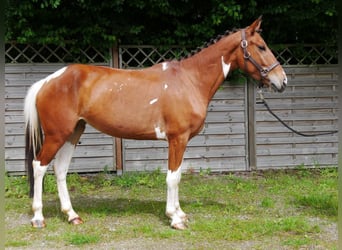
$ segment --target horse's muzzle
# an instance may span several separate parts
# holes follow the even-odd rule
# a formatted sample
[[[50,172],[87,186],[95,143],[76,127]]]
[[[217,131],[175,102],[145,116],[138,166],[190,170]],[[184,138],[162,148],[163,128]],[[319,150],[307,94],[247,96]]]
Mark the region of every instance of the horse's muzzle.
[[[282,91],[283,93],[286,87],[286,84],[284,84],[286,83],[282,84],[279,88],[276,84],[272,83],[271,86],[274,91],[282,93]]]

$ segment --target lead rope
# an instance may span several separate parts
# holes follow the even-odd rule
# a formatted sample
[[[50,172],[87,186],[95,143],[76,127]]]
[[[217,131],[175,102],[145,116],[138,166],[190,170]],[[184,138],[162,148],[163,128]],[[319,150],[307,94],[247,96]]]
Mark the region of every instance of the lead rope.
[[[320,133],[309,134],[300,132],[292,128],[277,116],[271,109],[265,99],[262,93],[262,89],[260,89],[256,92],[258,92],[260,100],[262,101],[256,103],[259,104],[264,104],[264,105],[271,115],[275,117],[281,124],[294,133],[301,136],[306,137],[312,137],[326,135],[334,134],[338,132],[337,130],[324,132]]]

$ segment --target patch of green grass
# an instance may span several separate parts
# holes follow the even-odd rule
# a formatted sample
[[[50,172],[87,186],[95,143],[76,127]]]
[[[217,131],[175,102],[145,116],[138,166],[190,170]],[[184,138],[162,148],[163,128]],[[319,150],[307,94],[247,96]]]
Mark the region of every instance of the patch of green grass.
[[[264,208],[273,208],[275,204],[274,205],[274,200],[272,198],[268,197],[264,197],[261,202],[261,206]]]
[[[306,218],[302,216],[290,216],[292,217],[287,217],[279,219],[274,222],[276,231],[289,232],[296,234],[311,233],[319,233],[320,229],[318,225],[312,225],[308,222]]]
[[[319,233],[320,229],[318,225],[312,225],[303,217],[266,218],[241,218],[219,217],[214,219],[206,218],[198,221],[191,226],[195,231],[204,235],[210,239],[210,241],[225,239],[231,241],[239,241],[243,240],[256,239],[267,236],[281,236],[285,234],[294,235],[301,235],[309,233]]]
[[[21,247],[25,247],[29,245],[29,242],[22,240],[8,240],[5,245],[5,247],[16,247],[20,248]]]
[[[5,175],[5,197],[12,197],[21,198],[27,196],[28,192],[29,188],[28,190],[27,177],[25,176],[16,176],[11,177],[7,175]]]
[[[152,188],[162,184],[165,184],[165,177],[161,172],[159,168],[158,170],[152,172],[152,173],[141,172],[124,173],[122,176],[115,178],[112,183],[121,187],[129,188],[135,186],[146,186]]]
[[[66,241],[68,244],[80,246],[79,245],[91,244],[96,243],[100,241],[100,237],[97,235],[89,234],[73,233],[71,234],[66,236]]]
[[[338,210],[338,203],[337,198],[336,196],[332,194],[320,193],[313,193],[315,194],[310,194],[299,196],[295,198],[295,202],[297,205],[305,207],[305,209],[309,209],[311,211],[315,214],[325,215],[332,216],[337,216]]]
[[[298,249],[296,248],[301,248],[299,247],[312,244],[312,242],[310,238],[306,237],[298,236],[300,237],[293,237],[289,239],[282,241],[282,243],[283,245],[292,247]]]
[[[55,178],[55,176],[51,174],[46,174],[44,177],[44,184],[43,182],[44,192],[47,193],[56,194],[57,192],[57,186]],[[70,176],[69,177],[70,179]]]
[[[246,241],[251,248],[261,246],[267,249],[279,249],[285,246],[296,249],[318,246],[324,249],[333,249],[337,240],[329,238],[324,227],[337,221],[337,169],[309,170],[301,170],[287,171],[270,171],[246,173],[233,173],[226,175],[214,175],[205,170],[200,174],[184,174],[180,186],[180,202],[183,209],[189,216],[189,228],[184,231],[177,231],[170,228],[169,219],[165,216],[166,194],[165,174],[158,171],[150,173],[126,173],[119,177],[106,172],[95,175],[84,175],[70,174],[67,179],[73,207],[86,222],[82,225],[75,227],[68,224],[66,218],[61,212],[53,175],[48,175],[45,180],[46,184],[43,200],[47,229],[35,230],[30,227],[31,209],[31,201],[27,195],[27,177],[6,177],[6,232],[7,246],[22,248],[40,246],[42,238],[46,247],[61,248],[72,245],[95,249],[100,243],[115,247],[115,242],[126,241],[133,239],[144,239],[148,242],[155,242],[156,247],[161,246],[157,243],[164,240],[171,242],[182,242],[182,248],[218,248],[231,244],[242,249],[247,245],[238,246]],[[21,246],[25,241],[28,245]]]

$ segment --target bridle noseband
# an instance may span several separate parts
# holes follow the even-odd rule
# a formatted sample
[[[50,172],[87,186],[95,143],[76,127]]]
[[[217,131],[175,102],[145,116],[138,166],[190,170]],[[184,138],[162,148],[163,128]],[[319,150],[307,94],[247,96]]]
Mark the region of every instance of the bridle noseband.
[[[245,72],[247,68],[247,60],[248,60],[258,69],[260,73],[262,78],[266,78],[269,72],[279,65],[281,64],[277,61],[268,67],[267,68],[263,68],[260,64],[255,61],[251,55],[247,50],[248,45],[248,41],[246,39],[246,34],[245,29],[242,29],[241,32],[242,35],[241,46],[243,50],[245,62]]]

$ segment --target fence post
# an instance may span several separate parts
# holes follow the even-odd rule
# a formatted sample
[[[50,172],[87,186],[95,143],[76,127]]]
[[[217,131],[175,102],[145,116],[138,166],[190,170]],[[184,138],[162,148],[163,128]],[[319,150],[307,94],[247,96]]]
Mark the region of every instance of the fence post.
[[[256,144],[256,124],[255,115],[256,95],[255,86],[253,81],[249,78],[247,78],[247,112],[248,132],[248,136],[247,140],[248,148],[247,146],[248,154],[248,159],[247,170],[256,170],[257,168]]]
[[[114,147],[113,150],[113,156],[115,156],[115,160],[116,168],[117,175],[122,175],[123,169],[123,160],[122,143],[122,139],[120,138],[115,138],[117,137],[113,138]],[[116,68],[120,68],[119,48],[118,44],[114,44],[112,48],[111,49],[111,61],[110,63],[111,67]]]

